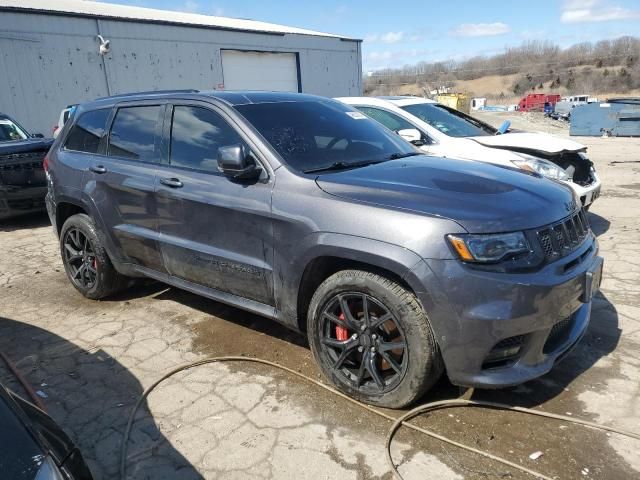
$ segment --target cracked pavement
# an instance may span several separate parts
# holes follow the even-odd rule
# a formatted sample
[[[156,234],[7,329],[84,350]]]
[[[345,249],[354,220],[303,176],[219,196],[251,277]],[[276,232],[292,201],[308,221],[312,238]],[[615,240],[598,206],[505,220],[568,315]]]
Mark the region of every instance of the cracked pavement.
[[[131,408],[146,387],[172,367],[210,355],[246,355],[272,360],[320,380],[304,338],[269,321],[161,284],[140,284],[113,298],[98,302],[83,299],[71,286],[65,277],[55,237],[44,215],[0,224],[0,347],[41,395],[49,413],[76,441],[97,479],[117,478],[121,438]],[[383,447],[389,423],[312,385],[260,364],[232,363],[203,365],[173,376],[154,390],[139,411],[128,446],[128,478],[145,479],[390,479]],[[605,186],[589,215],[606,263],[602,291],[596,298],[590,330],[572,354],[545,377],[512,389],[472,392],[472,398],[515,404],[597,421],[640,433],[640,257],[640,168],[640,139],[582,138]],[[637,478],[640,474],[640,442],[615,435],[506,412],[459,408],[435,412],[417,420],[418,424],[478,448],[483,448],[556,478]],[[493,475],[528,478],[518,472],[406,430],[399,431],[392,452],[405,478],[483,479]],[[460,391],[442,379],[423,401],[459,397]],[[0,371],[1,382],[20,393],[20,387],[2,364]],[[516,127],[540,129],[525,118],[510,118]],[[500,124],[504,116],[484,114],[489,122]],[[532,461],[528,455],[540,449],[544,456]],[[554,126],[553,133],[567,134]]]

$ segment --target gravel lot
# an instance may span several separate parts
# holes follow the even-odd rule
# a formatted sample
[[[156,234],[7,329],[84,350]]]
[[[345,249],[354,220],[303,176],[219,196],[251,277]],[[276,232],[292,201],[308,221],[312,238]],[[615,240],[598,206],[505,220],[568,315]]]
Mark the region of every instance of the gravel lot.
[[[77,441],[97,479],[117,478],[121,438],[129,411],[144,388],[173,366],[209,355],[246,355],[275,360],[319,379],[304,339],[266,320],[154,282],[137,286],[108,301],[95,302],[84,299],[68,284],[59,256],[56,240],[45,216],[0,224],[0,350],[11,358],[35,389],[42,392],[47,410]],[[128,461],[129,478],[178,479],[201,478],[348,479],[391,478],[384,461],[384,438],[389,425],[377,417],[301,381],[262,365],[234,364],[202,366],[171,378],[150,395],[133,428]],[[549,375],[514,389],[470,392],[473,398],[498,401],[594,420],[640,433],[640,256],[640,162],[640,139],[583,138],[605,186],[589,215],[605,261],[605,275],[587,335],[573,353]],[[448,436],[558,478],[637,478],[640,474],[640,441],[511,413],[454,408],[419,419],[420,423]],[[394,445],[394,456],[406,478],[479,479],[494,475],[526,479],[516,471],[402,430]],[[485,112],[481,117],[497,125],[508,117],[516,127],[567,135],[566,125],[531,116]],[[443,379],[424,401],[455,397],[463,393]],[[2,365],[0,381],[19,391],[19,386]],[[545,453],[535,461],[528,458],[535,450]]]

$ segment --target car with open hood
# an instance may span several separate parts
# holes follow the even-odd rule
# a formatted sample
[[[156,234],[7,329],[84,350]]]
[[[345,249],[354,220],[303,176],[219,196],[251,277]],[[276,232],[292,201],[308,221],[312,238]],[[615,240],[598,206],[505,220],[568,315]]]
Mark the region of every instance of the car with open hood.
[[[568,185],[575,191],[582,205],[588,209],[600,194],[601,184],[593,164],[586,155],[587,147],[577,142],[544,133],[512,131],[507,122],[498,129],[455,109],[424,98],[405,96],[392,97],[346,97],[339,100],[356,108],[402,136],[430,155],[467,159],[499,164],[535,172]]]
[[[597,291],[603,269],[597,242],[574,191],[533,171],[479,162],[426,156],[388,129],[341,102],[311,95],[264,92],[191,92],[133,94],[103,99],[79,106],[48,154],[48,211],[58,238],[63,265],[71,285],[87,298],[102,299],[127,286],[127,277],[148,277],[263,316],[305,333],[321,371],[340,390],[360,400],[380,406],[401,407],[417,400],[445,372],[455,385],[494,387],[518,384],[544,374],[578,342],[588,326],[593,294]]]

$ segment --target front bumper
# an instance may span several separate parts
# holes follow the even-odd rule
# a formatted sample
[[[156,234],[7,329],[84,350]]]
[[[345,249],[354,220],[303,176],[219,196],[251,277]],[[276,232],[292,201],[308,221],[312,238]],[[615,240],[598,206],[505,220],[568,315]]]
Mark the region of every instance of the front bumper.
[[[602,260],[597,254],[597,245],[594,235],[589,235],[582,245],[571,254],[546,266],[534,273],[512,274],[485,272],[471,269],[456,260],[428,260],[414,270],[415,275],[424,277],[426,292],[418,293],[430,319],[451,382],[457,385],[486,388],[495,388],[517,385],[545,374],[578,342],[586,330],[590,319],[592,293],[590,275],[596,271],[594,290],[598,289]],[[493,361],[493,356],[500,345],[515,345],[519,345],[518,354],[502,361]]]
[[[591,172],[594,180],[591,184],[587,186],[583,186],[573,182],[563,182],[572,188],[581,202],[583,207],[587,207],[591,205],[600,195],[601,191],[601,182],[599,178],[595,172]]]
[[[0,220],[2,220],[14,217],[44,211],[45,209],[45,196],[47,192],[47,186],[24,188],[17,188],[0,185]]]

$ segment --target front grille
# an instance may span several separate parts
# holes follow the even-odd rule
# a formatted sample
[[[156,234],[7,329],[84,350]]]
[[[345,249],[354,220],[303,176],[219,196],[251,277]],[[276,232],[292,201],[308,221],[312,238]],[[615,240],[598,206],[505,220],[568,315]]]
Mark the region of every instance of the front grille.
[[[565,256],[575,250],[589,234],[590,228],[584,211],[582,210],[564,220],[544,227],[537,232],[538,238],[542,249],[547,260],[554,260]]]
[[[7,205],[9,209],[17,211],[45,210],[45,202],[43,198],[26,198],[28,199],[12,200],[7,200]]]
[[[15,153],[3,155],[0,155],[0,172],[16,172],[40,170],[43,169],[42,163],[47,151],[45,150],[40,150],[38,151],[34,151],[19,153]]]
[[[573,316],[569,316],[554,325],[551,330],[543,348],[543,353],[546,354],[553,352],[565,342],[571,331],[573,324]]]
[[[29,162],[9,164],[0,164],[0,172],[15,172],[32,171],[43,170],[42,160],[38,162]]]

